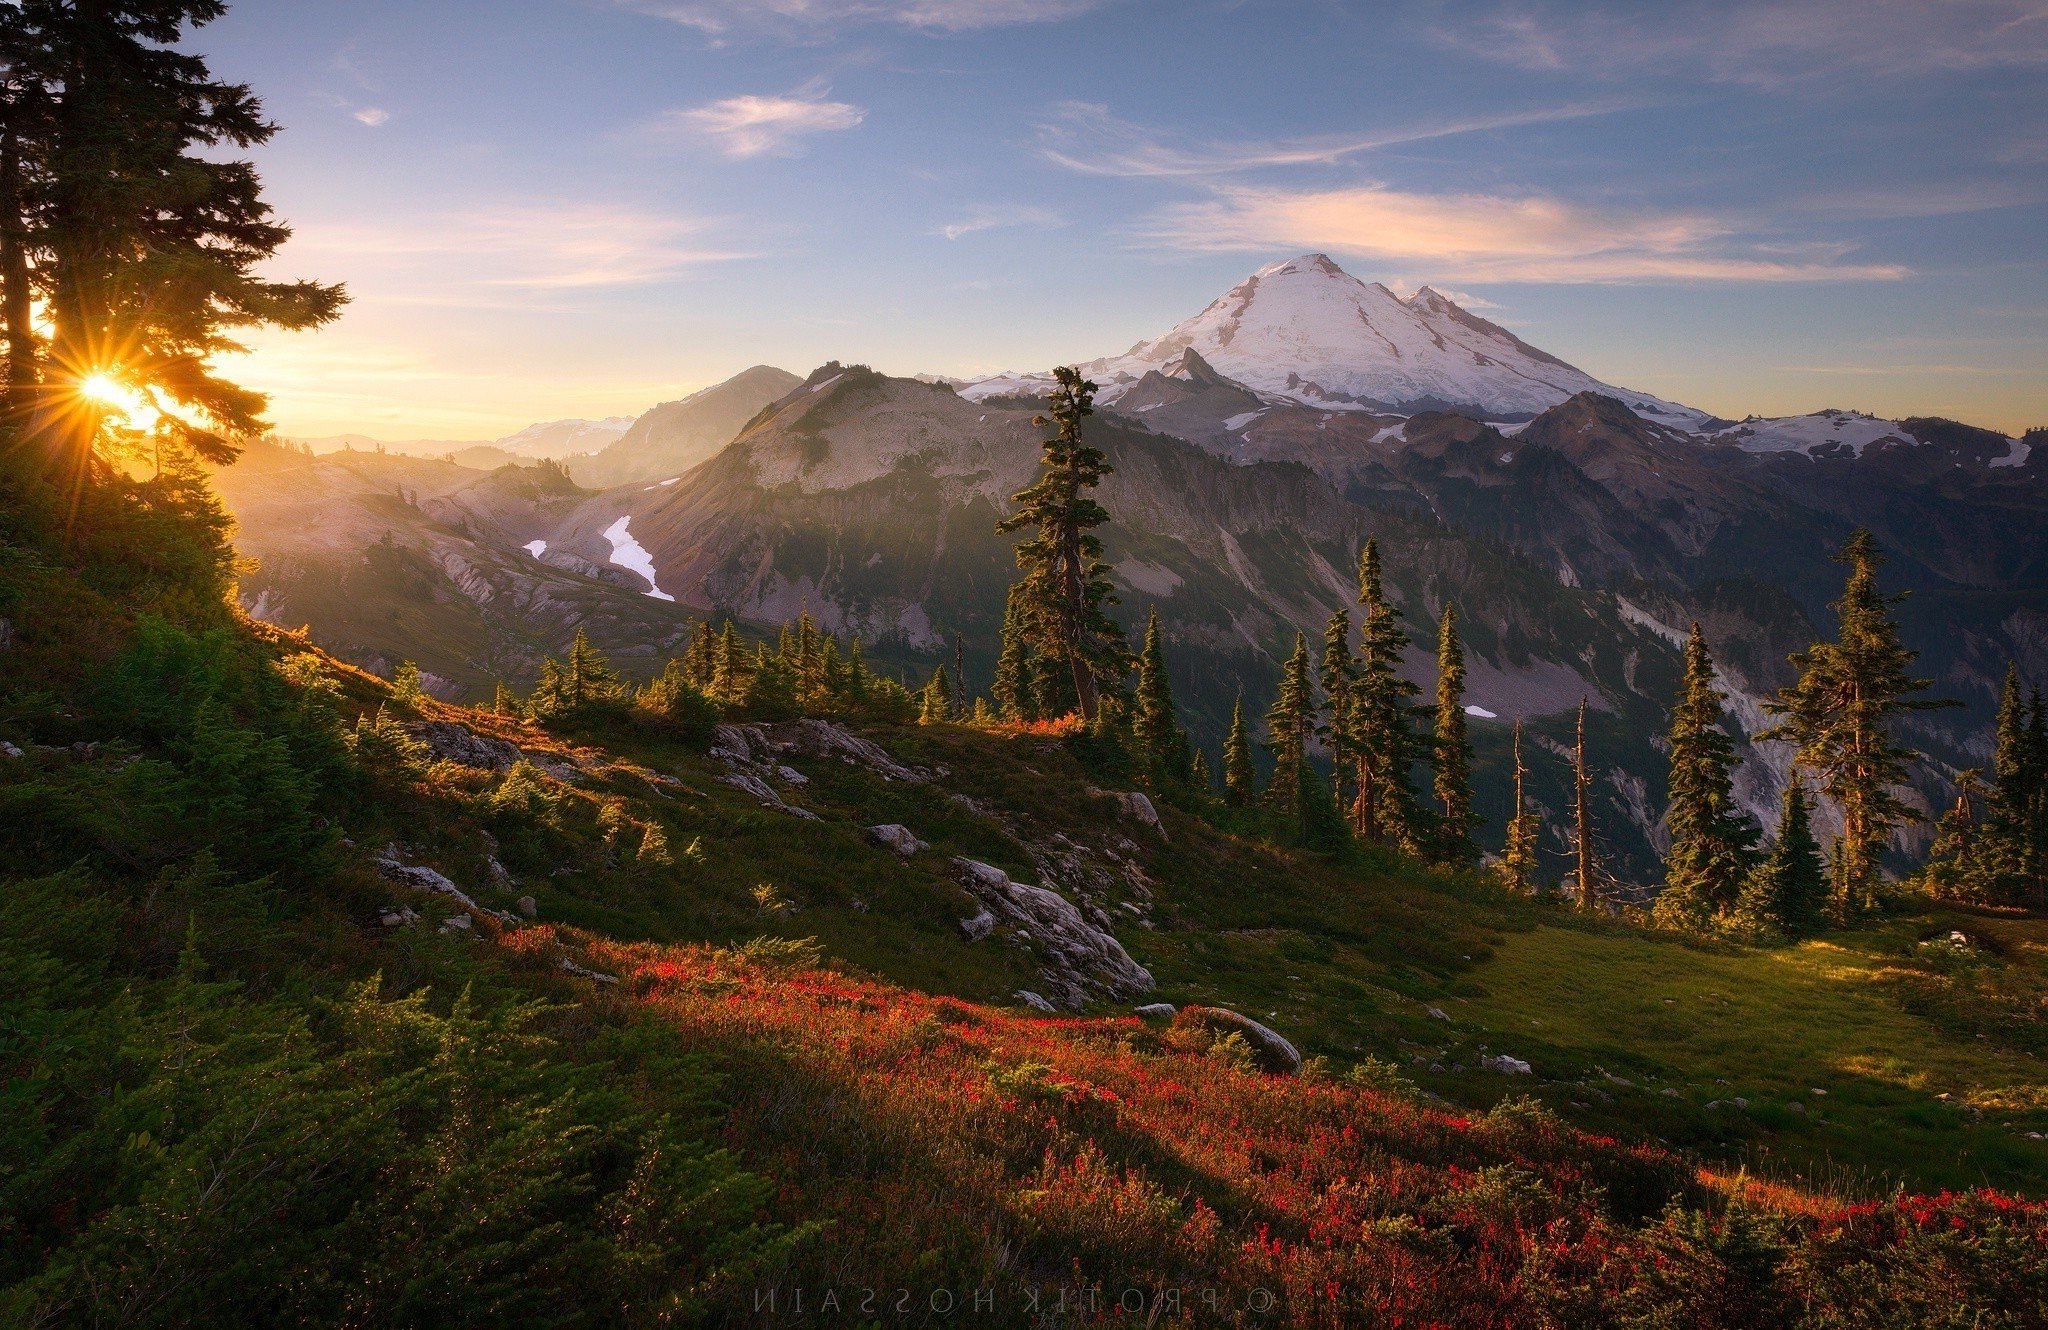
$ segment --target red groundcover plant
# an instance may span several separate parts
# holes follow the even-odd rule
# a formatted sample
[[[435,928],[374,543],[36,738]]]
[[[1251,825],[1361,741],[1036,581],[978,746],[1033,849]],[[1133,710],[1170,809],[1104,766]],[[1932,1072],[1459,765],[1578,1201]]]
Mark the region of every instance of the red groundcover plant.
[[[848,1323],[1044,1323],[1451,1327],[1746,1326],[2048,1326],[2048,1207],[1985,1191],[1851,1204],[1702,1171],[1667,1153],[1575,1131],[1525,1100],[1477,1116],[1340,1080],[1262,1075],[1202,1032],[1124,1018],[1056,1019],[1026,1016],[713,948],[617,944],[531,927],[507,940],[542,957],[572,943],[590,964],[622,976],[624,998],[669,1019],[730,1076],[732,1143],[779,1181],[781,1218],[814,1226],[794,1257],[759,1288],[731,1291],[733,1314],[798,1325],[844,1309]]]

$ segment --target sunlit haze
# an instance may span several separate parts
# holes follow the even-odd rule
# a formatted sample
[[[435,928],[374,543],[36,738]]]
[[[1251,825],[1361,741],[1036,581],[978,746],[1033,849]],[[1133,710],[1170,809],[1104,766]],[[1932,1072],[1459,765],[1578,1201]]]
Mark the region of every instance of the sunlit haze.
[[[297,230],[276,271],[349,284],[355,303],[320,335],[264,334],[240,374],[273,394],[277,425],[289,433],[490,439],[544,418],[631,414],[764,361],[802,373],[828,358],[893,372],[977,373],[1111,354],[1165,329],[1265,262],[1316,249],[1402,293],[1429,282],[1592,375],[1730,416],[1848,407],[1886,414],[1938,414],[2013,431],[2048,422],[2048,19],[2039,0],[1791,0],[1679,5],[1231,0],[1173,5],[1099,0],[445,0],[247,0],[205,33],[217,69],[255,84],[285,131],[259,155],[273,203]]]

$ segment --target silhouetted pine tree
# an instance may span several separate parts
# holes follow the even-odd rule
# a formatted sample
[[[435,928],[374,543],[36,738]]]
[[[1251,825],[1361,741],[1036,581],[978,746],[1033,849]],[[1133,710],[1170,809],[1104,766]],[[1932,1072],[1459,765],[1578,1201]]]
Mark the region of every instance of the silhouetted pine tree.
[[[1975,894],[1992,901],[2016,904],[2030,902],[2035,896],[2033,876],[2038,864],[2032,835],[2044,775],[2036,764],[2029,712],[2015,665],[2009,665],[1997,714],[1993,763],[1993,782],[1985,800],[1985,813],[1978,849],[1972,868],[1981,881],[1974,883]]]
[[[1597,834],[1591,806],[1592,789],[1585,726],[1587,702],[1582,696],[1577,712],[1574,754],[1574,809],[1573,842],[1574,855],[1573,890],[1580,908],[1590,910],[1603,902],[1604,872],[1597,851]]]
[[[1471,834],[1478,820],[1472,810],[1471,780],[1472,750],[1467,734],[1467,719],[1463,699],[1466,673],[1463,650],[1456,628],[1457,610],[1447,601],[1442,612],[1439,635],[1434,790],[1437,799],[1436,858],[1448,864],[1463,865],[1477,862],[1479,852]]]
[[[953,718],[953,700],[950,669],[942,662],[936,667],[920,695],[920,724],[934,724],[949,721]]]
[[[1845,826],[1832,854],[1833,908],[1838,920],[1875,904],[1882,849],[1894,829],[1918,820],[1918,814],[1892,792],[1904,783],[1917,754],[1894,741],[1891,728],[1902,714],[1951,704],[1917,698],[1933,681],[1912,676],[1909,667],[1918,654],[1903,648],[1890,610],[1904,595],[1886,596],[1877,586],[1883,555],[1868,531],[1858,530],[1835,558],[1851,568],[1843,596],[1833,604],[1838,617],[1837,638],[1790,657],[1801,676],[1766,707],[1782,720],[1760,737],[1788,740],[1798,745],[1796,761],[1819,778],[1821,791],[1836,805]]]
[[[1725,697],[1715,686],[1713,661],[1699,623],[1693,623],[1686,645],[1684,677],[1670,728],[1669,802],[1666,820],[1672,840],[1665,858],[1665,883],[1654,910],[1659,919],[1671,925],[1699,929],[1733,908],[1755,860],[1758,829],[1734,804],[1732,781],[1735,748],[1720,723]]]
[[[1015,511],[996,526],[1000,534],[1031,528],[1035,533],[1016,547],[1024,628],[1036,651],[1064,667],[1083,717],[1094,719],[1103,685],[1119,683],[1129,669],[1129,652],[1120,628],[1105,609],[1116,602],[1099,538],[1092,531],[1108,520],[1108,514],[1091,493],[1111,470],[1102,451],[1082,441],[1082,421],[1091,414],[1095,386],[1070,367],[1055,369],[1056,385],[1048,400],[1051,419],[1036,417],[1035,423],[1056,428],[1043,442],[1040,479],[1014,496]]]

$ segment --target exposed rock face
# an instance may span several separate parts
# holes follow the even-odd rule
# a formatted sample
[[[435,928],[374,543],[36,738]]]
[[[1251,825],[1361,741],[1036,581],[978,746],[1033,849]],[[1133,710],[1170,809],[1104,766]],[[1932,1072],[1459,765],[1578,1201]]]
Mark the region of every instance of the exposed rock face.
[[[1015,882],[1002,870],[975,860],[956,858],[952,861],[968,891],[990,912],[1027,930],[1045,958],[1045,982],[1060,1005],[1078,1009],[1092,996],[1114,997],[1151,990],[1155,982],[1150,972],[1133,960],[1115,938],[1092,923],[1067,899],[1042,887]]]
[[[1502,1074],[1519,1075],[1526,1075],[1532,1072],[1531,1064],[1526,1061],[1505,1055],[1484,1055],[1480,1060],[1482,1068]]]
[[[767,737],[759,726],[723,724],[714,727],[711,755],[725,762],[730,769],[720,780],[754,797],[764,807],[804,820],[821,821],[816,813],[788,803],[765,779],[771,775],[785,779],[783,773],[788,770],[773,760],[780,748]],[[804,783],[800,774],[789,772],[798,777],[794,784]]]
[[[1176,1024],[1199,1026],[1217,1033],[1241,1033],[1258,1053],[1262,1064],[1272,1071],[1297,1072],[1303,1062],[1299,1050],[1289,1041],[1262,1023],[1230,1009],[1204,1006],[1189,1006],[1181,1010],[1174,1018]]]
[[[928,843],[922,841],[901,824],[884,824],[867,828],[870,839],[904,857],[909,857],[929,847]]]
[[[997,917],[984,906],[973,916],[959,921],[959,928],[964,940],[971,943],[981,941],[991,935],[998,923]]]
[[[434,758],[485,770],[504,771],[522,758],[522,750],[508,741],[482,736],[457,723],[444,721],[426,721],[407,726],[412,737],[426,746]]]
[[[1163,1002],[1138,1006],[1133,1009],[1136,1015],[1145,1019],[1171,1019],[1177,1012],[1176,1006],[1171,1003]]]

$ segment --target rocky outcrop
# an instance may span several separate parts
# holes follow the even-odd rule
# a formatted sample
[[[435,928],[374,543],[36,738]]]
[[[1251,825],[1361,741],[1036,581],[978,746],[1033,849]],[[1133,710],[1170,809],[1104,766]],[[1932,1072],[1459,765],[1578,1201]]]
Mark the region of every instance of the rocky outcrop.
[[[575,760],[564,755],[524,749],[506,740],[478,734],[464,725],[447,721],[419,721],[405,727],[410,736],[425,746],[433,759],[489,771],[505,771],[518,762],[525,761],[557,780],[573,780],[582,771]]]
[[[1187,1006],[1173,1018],[1176,1025],[1199,1027],[1218,1034],[1237,1033],[1243,1035],[1257,1054],[1261,1065],[1268,1070],[1291,1073],[1300,1070],[1302,1055],[1291,1042],[1260,1022],[1230,1009],[1205,1006]]]
[[[713,728],[711,754],[730,768],[720,779],[755,798],[762,806],[803,820],[820,821],[817,814],[787,802],[766,780],[770,775],[794,785],[807,783],[806,778],[773,760],[780,749],[757,725],[721,724]]]
[[[1016,882],[999,868],[964,857],[952,861],[967,889],[987,911],[1025,931],[1045,961],[1044,978],[1053,998],[1063,1007],[1080,1008],[1093,996],[1116,997],[1152,989],[1155,982],[1150,972],[1131,958],[1114,936],[1093,924],[1075,905],[1057,893],[1038,886]]]
[[[905,827],[899,824],[882,824],[867,828],[867,835],[873,841],[906,858],[928,848],[929,844],[919,839]]]
[[[783,752],[792,749],[807,756],[834,758],[867,770],[887,780],[914,783],[928,782],[940,773],[899,763],[885,750],[873,742],[851,733],[837,724],[812,718],[806,718],[776,729],[776,736],[784,741]]]

